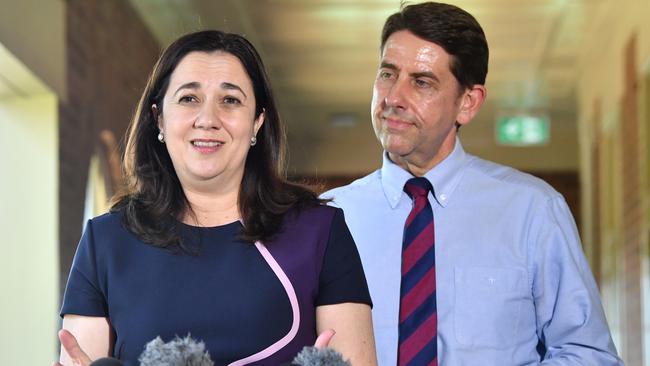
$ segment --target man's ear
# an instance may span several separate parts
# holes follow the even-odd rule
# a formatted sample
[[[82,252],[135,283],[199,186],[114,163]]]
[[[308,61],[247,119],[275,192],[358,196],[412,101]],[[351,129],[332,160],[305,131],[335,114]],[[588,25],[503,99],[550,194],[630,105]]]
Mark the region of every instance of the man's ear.
[[[460,101],[460,106],[456,121],[461,126],[469,123],[479,111],[486,97],[486,89],[484,85],[476,84],[464,91]]]

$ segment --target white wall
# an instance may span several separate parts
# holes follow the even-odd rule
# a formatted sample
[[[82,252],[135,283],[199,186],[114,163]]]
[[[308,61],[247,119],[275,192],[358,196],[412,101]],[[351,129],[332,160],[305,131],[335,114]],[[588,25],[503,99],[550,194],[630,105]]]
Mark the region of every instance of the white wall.
[[[17,97],[0,100],[0,233],[0,313],[0,363],[8,365],[49,365],[57,358],[58,350],[56,335],[58,324],[59,271],[58,265],[58,102],[54,94],[42,94],[26,97]]]

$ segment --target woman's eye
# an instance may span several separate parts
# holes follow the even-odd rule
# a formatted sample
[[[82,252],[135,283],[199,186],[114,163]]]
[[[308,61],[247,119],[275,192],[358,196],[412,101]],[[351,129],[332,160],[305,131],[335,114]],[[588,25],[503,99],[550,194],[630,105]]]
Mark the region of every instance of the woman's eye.
[[[241,104],[241,101],[237,98],[229,96],[228,96],[224,98],[223,101],[226,104]]]
[[[182,96],[179,100],[180,103],[189,103],[199,101],[194,96],[188,95],[190,96]]]

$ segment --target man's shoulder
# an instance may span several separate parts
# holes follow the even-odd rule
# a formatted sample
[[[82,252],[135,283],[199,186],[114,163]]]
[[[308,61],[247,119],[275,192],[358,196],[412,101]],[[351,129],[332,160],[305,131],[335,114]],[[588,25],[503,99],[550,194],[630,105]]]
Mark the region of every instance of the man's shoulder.
[[[467,174],[467,178],[471,181],[485,181],[498,183],[501,189],[511,190],[514,192],[531,194],[549,198],[561,196],[554,188],[543,180],[531,174],[523,172],[515,168],[476,157],[473,157],[468,167]]]
[[[335,206],[339,206],[340,202],[351,200],[360,199],[367,195],[374,195],[376,190],[381,188],[381,170],[377,170],[354,181],[347,185],[331,189],[323,193],[320,197],[327,199],[332,199]]]
[[[531,174],[523,172],[515,168],[473,156],[468,166],[466,178],[466,182],[472,182],[477,184],[481,184],[480,182],[490,182],[498,183],[499,189],[508,190],[512,190],[513,192],[531,194],[547,198],[553,198],[561,195],[545,181]]]

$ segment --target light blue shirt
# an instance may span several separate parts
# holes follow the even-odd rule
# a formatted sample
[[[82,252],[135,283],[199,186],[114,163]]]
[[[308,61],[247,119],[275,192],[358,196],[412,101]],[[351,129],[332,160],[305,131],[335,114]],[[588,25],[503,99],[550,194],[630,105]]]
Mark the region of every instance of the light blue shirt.
[[[458,139],[450,156],[424,175],[434,186],[435,194],[428,195],[434,214],[435,230],[439,364],[452,366],[499,365],[622,365],[612,341],[595,282],[584,256],[574,221],[563,197],[547,184],[532,176],[467,154]],[[323,196],[335,199],[332,204],[344,209],[346,220],[359,249],[374,305],[373,321],[380,366],[397,365],[397,358],[401,255],[403,227],[412,206],[411,200],[403,191],[404,183],[413,176],[390,161],[385,154],[381,169],[348,185],[327,192]],[[536,350],[539,339],[545,344],[547,350],[543,361]]]

